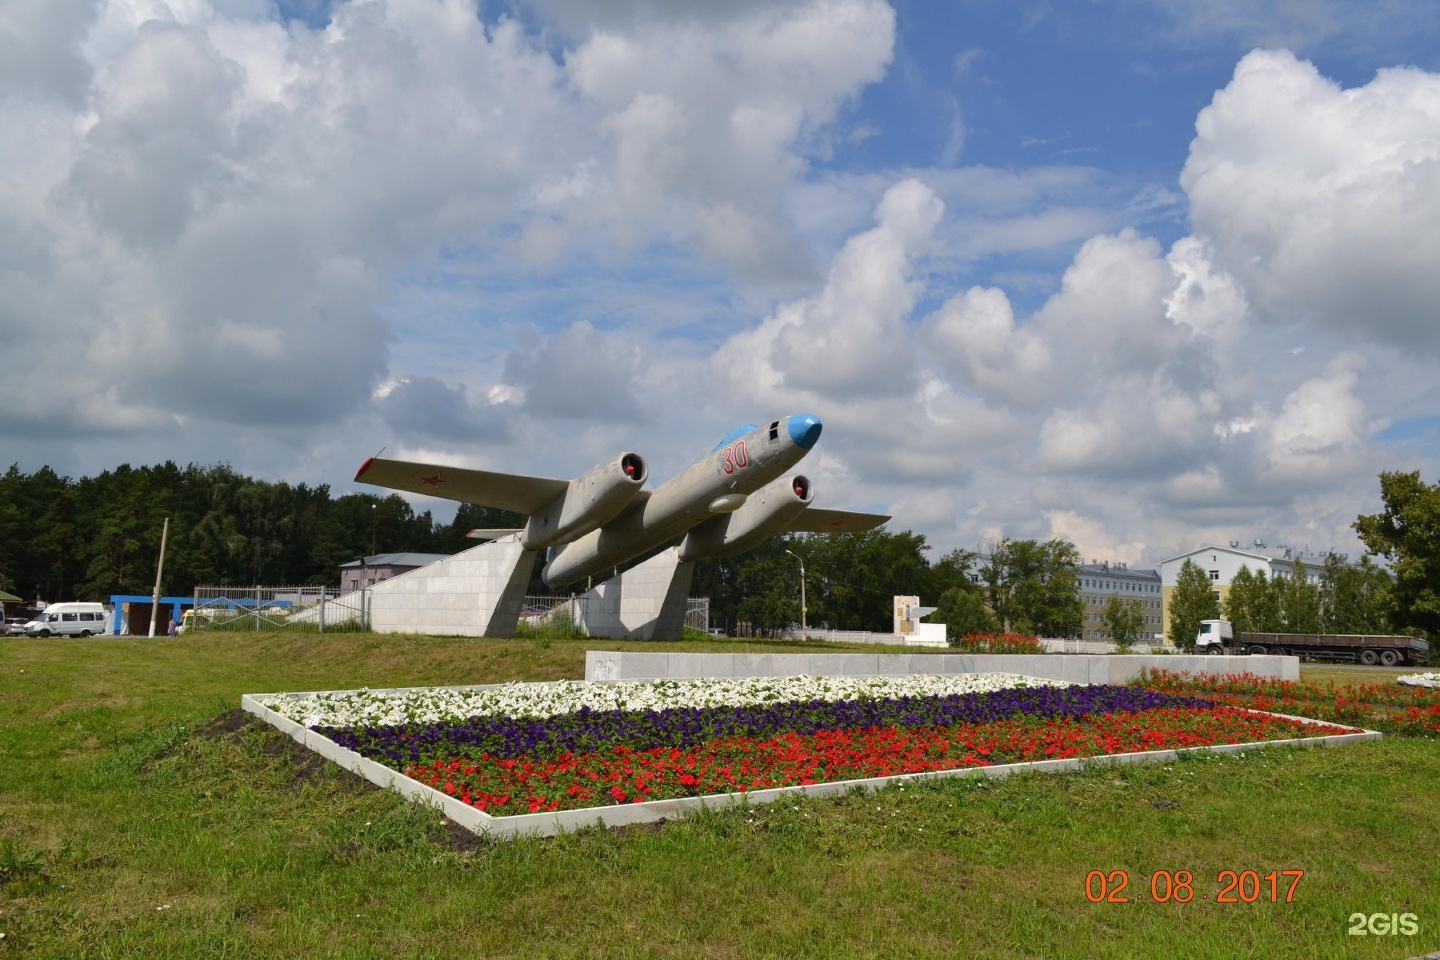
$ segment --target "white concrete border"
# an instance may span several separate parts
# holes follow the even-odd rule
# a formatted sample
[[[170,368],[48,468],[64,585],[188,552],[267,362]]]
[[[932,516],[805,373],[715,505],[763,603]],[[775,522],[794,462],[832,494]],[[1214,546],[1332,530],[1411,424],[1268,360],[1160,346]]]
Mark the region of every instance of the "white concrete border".
[[[1125,684],[1139,677],[1144,667],[1200,674],[1246,673],[1290,681],[1299,680],[1299,658],[1287,656],[1016,654],[930,653],[884,654],[798,652],[794,653],[699,653],[589,650],[586,654],[586,680],[597,681],[794,676],[887,676],[921,674],[1003,673],[1086,684]]]
[[[718,809],[747,804],[766,804],[798,796],[821,797],[842,795],[854,790],[873,792],[895,783],[957,777],[1003,778],[1019,772],[1067,772],[1095,766],[1168,762],[1183,755],[1208,752],[1221,754],[1273,747],[1330,747],[1382,738],[1379,732],[1366,730],[1348,734],[1122,754],[1017,763],[832,782],[630,804],[498,817],[492,816],[379,763],[366,758],[262,705],[251,695],[242,696],[241,708],[327,759],[373,783],[440,810],[445,816],[474,833],[502,840],[525,835],[546,837],[591,826],[615,827],[681,818],[702,809]]]

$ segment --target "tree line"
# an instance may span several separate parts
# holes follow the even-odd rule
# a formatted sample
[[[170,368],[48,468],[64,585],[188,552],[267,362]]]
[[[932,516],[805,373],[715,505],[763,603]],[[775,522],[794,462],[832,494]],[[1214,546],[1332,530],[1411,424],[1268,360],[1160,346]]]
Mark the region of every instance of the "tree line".
[[[409,552],[452,554],[476,545],[466,534],[470,529],[522,526],[523,516],[463,503],[448,524],[415,509],[398,494],[331,494],[329,487],[264,481],[239,474],[227,465],[166,464],[121,468],[76,480],[45,467],[26,475],[13,464],[0,479],[0,588],[30,600],[105,599],[114,594],[148,594],[153,587],[163,520],[171,519],[161,592],[186,596],[198,585],[337,585],[340,565],[374,553]],[[711,622],[731,632],[778,634],[801,622],[800,563],[805,564],[805,621],[812,627],[890,632],[894,595],[915,595],[938,608],[932,619],[946,623],[952,639],[970,632],[1012,632],[1054,637],[1078,637],[1085,610],[1079,594],[1079,552],[1068,540],[1000,540],[984,555],[956,549],[932,561],[924,535],[884,529],[840,535],[781,535],[742,555],[699,561],[690,593],[711,598]],[[1381,474],[1383,513],[1357,518],[1355,529],[1385,567],[1366,557],[1354,565],[1329,557],[1318,583],[1245,570],[1235,578],[1223,609],[1204,570],[1188,563],[1171,598],[1170,641],[1191,646],[1200,620],[1227,616],[1242,630],[1377,633],[1406,630],[1433,637],[1440,628],[1440,485],[1426,486],[1416,473]],[[1114,599],[1104,613],[1113,637],[1122,643],[1140,632],[1139,602]],[[547,594],[538,565],[529,592]]]
[[[168,595],[188,595],[196,585],[337,584],[339,565],[368,554],[405,551],[451,553],[476,544],[464,535],[475,527],[514,525],[515,516],[464,504],[451,523],[436,522],[428,511],[417,513],[400,495],[349,494],[333,497],[328,487],[263,481],[239,474],[227,465],[180,467],[168,461],[158,466],[128,466],[78,479],[60,476],[47,466],[27,475],[13,465],[0,478],[0,588],[29,600],[107,599],[113,594],[149,594],[154,586],[164,519],[170,520],[161,591]]]
[[[428,510],[417,512],[398,494],[353,493],[334,497],[328,486],[266,481],[242,475],[229,466],[165,463],[154,466],[122,466],[92,477],[68,478],[45,466],[29,474],[12,465],[0,478],[0,588],[29,600],[108,599],[112,594],[149,594],[153,588],[164,521],[170,522],[161,589],[165,595],[189,595],[197,585],[337,585],[340,565],[375,553],[410,552],[452,554],[477,545],[465,536],[470,529],[522,526],[523,516],[463,503],[449,523],[437,521]],[[728,630],[774,635],[801,621],[799,564],[806,566],[806,622],[839,630],[891,631],[894,595],[916,595],[938,605],[956,629],[985,631],[1000,626],[1065,635],[1069,623],[1078,626],[1081,608],[1066,564],[1079,558],[1067,542],[1006,541],[983,565],[972,551],[955,550],[932,562],[924,535],[880,529],[851,535],[782,535],[745,554],[697,563],[691,594],[711,597],[711,621]],[[539,563],[528,592],[547,595]]]
[[[800,564],[805,564],[805,622],[810,627],[849,631],[892,632],[894,595],[914,595],[937,607],[931,619],[945,624],[951,641],[969,633],[1012,632],[1062,637],[1077,636],[1082,625],[1084,608],[1078,592],[1078,550],[1063,538],[1046,541],[1002,539],[987,556],[957,548],[930,562],[925,536],[908,531],[893,532],[884,529],[839,535],[782,535],[741,556],[699,562],[691,593],[710,597],[712,619],[733,632],[775,634],[801,623]]]

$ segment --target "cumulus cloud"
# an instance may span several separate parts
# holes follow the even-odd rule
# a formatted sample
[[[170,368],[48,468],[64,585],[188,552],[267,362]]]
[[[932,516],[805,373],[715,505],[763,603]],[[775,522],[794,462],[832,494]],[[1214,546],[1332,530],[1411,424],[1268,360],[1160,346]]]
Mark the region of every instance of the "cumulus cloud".
[[[858,395],[874,397],[903,395],[914,389],[913,352],[906,325],[920,289],[913,276],[913,259],[926,247],[943,213],[943,203],[920,181],[906,179],[889,189],[876,207],[876,228],[851,238],[834,259],[824,287],[818,294],[784,305],[776,314],[752,330],[731,340],[715,359],[724,377],[738,387],[756,385],[830,401]]]
[[[1376,462],[1375,421],[1434,416],[1426,359],[1437,351],[1440,93],[1434,73],[1398,68],[1345,90],[1286,52],[1251,53],[1200,116],[1180,185],[1151,184],[1087,168],[830,169],[833,150],[870,134],[851,109],[893,62],[897,13],[883,0],[693,2],[538,0],[514,18],[471,0],[391,0],[279,6],[304,18],[283,24],[269,0],[12,0],[0,18],[0,338],[23,358],[0,410],[0,435],[53,440],[144,435],[245,463],[262,442],[345,464],[384,427],[420,458],[455,457],[563,476],[635,440],[662,476],[703,450],[719,425],[810,410],[827,423],[822,446],[806,464],[830,505],[886,508],[948,547],[1000,536],[1073,536],[1087,554],[1123,559],[1269,523],[1344,531],[1343,510]],[[1185,213],[1192,233],[1168,245],[1144,234],[1157,215],[1171,227]],[[55,391],[50,371],[79,357],[88,374]],[[520,442],[549,432],[566,438],[515,460]]]
[[[1189,198],[1194,231],[1210,245],[1216,264],[1240,280],[1266,315],[1277,320],[1301,320],[1406,349],[1440,353],[1440,326],[1434,322],[1434,304],[1440,300],[1440,234],[1433,228],[1440,215],[1440,75],[1411,68],[1384,69],[1364,87],[1346,89],[1321,75],[1314,66],[1285,51],[1256,51],[1241,59],[1230,82],[1200,114],[1181,182]]]
[[[512,209],[516,190],[563,152],[547,134],[555,115],[575,109],[558,91],[561,69],[508,22],[489,30],[461,5],[386,3],[343,5],[323,34],[247,16],[264,8],[114,1],[101,4],[92,29],[77,21],[69,43],[87,55],[87,111],[69,119],[4,102],[47,146],[51,166],[23,168],[25,192],[0,196],[0,233],[22,238],[23,245],[0,245],[0,301],[14,305],[0,324],[24,330],[34,390],[46,369],[85,344],[95,375],[77,379],[71,395],[49,400],[77,430],[95,427],[91,409],[124,410],[133,429],[160,429],[175,416],[244,426],[331,422],[362,409],[385,369],[388,333],[375,308],[395,272],[432,254],[439,241],[499,223]],[[25,420],[11,416],[8,430],[27,429]]]
[[[804,271],[803,256],[780,212],[784,190],[804,168],[804,150],[863,86],[880,79],[892,55],[895,12],[881,0],[814,0],[806,3],[725,7],[682,5],[654,17],[634,15],[649,10],[645,3],[602,5],[589,14],[567,2],[549,7],[569,28],[589,30],[588,37],[567,56],[566,63],[574,87],[604,111],[603,125],[613,149],[616,202],[610,214],[623,242],[632,245],[657,230],[694,242],[702,252],[752,277]]]
[[[86,0],[10,0],[0,14],[0,91],[28,91],[77,105],[81,102],[89,72],[82,56],[78,39],[95,16],[94,5]]]
[[[407,444],[414,445],[428,440],[449,446],[506,439],[510,434],[514,414],[502,403],[474,402],[463,385],[447,385],[435,377],[421,376],[385,385],[377,393],[377,405],[385,421]]]
[[[551,264],[599,230],[635,248],[659,238],[744,270],[805,275],[810,269],[782,216],[784,187],[803,171],[806,143],[839,117],[847,99],[883,73],[893,45],[894,12],[880,0],[824,0],[786,5],[727,5],[676,17],[633,16],[622,5],[581,15],[559,3],[549,11],[575,28],[571,46],[559,51],[513,18],[484,21],[474,0],[383,0],[332,5],[328,21],[314,15],[281,25],[263,0],[105,0],[96,4],[17,0],[0,17],[0,320],[8,344],[33,360],[20,385],[32,400],[0,410],[0,431],[30,435],[64,424],[77,434],[99,429],[160,430],[199,419],[234,425],[329,424],[367,409],[372,390],[389,372],[390,333],[377,310],[395,279],[459,248]],[[569,416],[582,409],[571,388],[516,360],[515,371],[535,412]],[[75,349],[85,344],[97,371],[64,396],[43,390],[39,371]],[[593,415],[639,416],[635,404],[601,405]]]
[[[594,329],[588,322],[580,321],[563,331],[543,340],[532,330],[507,358],[505,366],[505,386],[522,391],[524,410],[533,417],[635,423],[647,418],[636,390],[646,361],[639,347],[620,335]]]
[[[924,322],[924,338],[939,360],[957,376],[981,390],[1018,405],[1028,405],[1043,394],[1035,388],[1050,371],[1053,362],[1049,346],[1035,331],[1017,328],[1009,299],[1002,290],[974,287],[951,298]]]
[[[1368,466],[1359,462],[1370,433],[1366,406],[1354,393],[1358,377],[1357,358],[1342,356],[1331,363],[1325,375],[1307,380],[1287,395],[1279,412],[1269,425],[1269,445],[1265,475],[1268,479],[1313,484],[1341,475],[1354,473],[1358,467],[1368,474]]]

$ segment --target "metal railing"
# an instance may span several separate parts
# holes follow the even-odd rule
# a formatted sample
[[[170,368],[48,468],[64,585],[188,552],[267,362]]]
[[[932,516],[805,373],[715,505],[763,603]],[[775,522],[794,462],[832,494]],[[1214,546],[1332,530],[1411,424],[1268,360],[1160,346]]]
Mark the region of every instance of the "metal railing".
[[[195,587],[193,609],[185,613],[181,626],[182,632],[217,630],[297,630],[309,632],[364,629],[368,624],[366,601],[368,589],[341,595],[334,588],[316,585],[288,586],[220,586],[208,585]]]

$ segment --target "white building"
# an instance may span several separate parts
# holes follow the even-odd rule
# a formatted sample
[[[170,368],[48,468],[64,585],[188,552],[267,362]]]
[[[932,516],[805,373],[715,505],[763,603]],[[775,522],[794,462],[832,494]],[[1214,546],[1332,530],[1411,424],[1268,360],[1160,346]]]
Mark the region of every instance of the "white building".
[[[1167,635],[1170,618],[1170,598],[1177,583],[1180,570],[1187,560],[1192,560],[1209,575],[1214,595],[1223,602],[1227,597],[1231,581],[1243,566],[1253,572],[1264,571],[1268,578],[1302,576],[1317,582],[1327,555],[1306,553],[1283,545],[1269,547],[1261,540],[1242,548],[1236,540],[1228,546],[1207,545],[1162,561],[1159,565],[1159,574],[1162,587],[1162,629]]]

